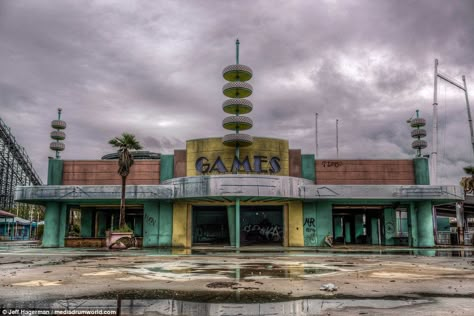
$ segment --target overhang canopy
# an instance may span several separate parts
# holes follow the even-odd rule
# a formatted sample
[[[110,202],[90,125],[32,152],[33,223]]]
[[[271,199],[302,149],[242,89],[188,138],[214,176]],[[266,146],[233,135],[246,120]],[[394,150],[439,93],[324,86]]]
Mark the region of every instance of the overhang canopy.
[[[170,179],[159,185],[128,185],[126,191],[126,199],[138,201],[145,200],[184,200],[229,201],[238,198],[245,200],[259,201],[272,200],[304,200],[308,201],[327,200],[370,200],[403,201],[429,200],[447,202],[461,201],[464,197],[464,192],[460,186],[448,185],[316,185],[312,181],[300,178],[281,176],[238,175],[196,176]],[[86,185],[82,186],[64,185],[58,186],[21,186],[17,188],[15,197],[18,202],[43,204],[50,201],[70,201],[79,202],[115,200],[119,200],[121,195],[121,185]]]

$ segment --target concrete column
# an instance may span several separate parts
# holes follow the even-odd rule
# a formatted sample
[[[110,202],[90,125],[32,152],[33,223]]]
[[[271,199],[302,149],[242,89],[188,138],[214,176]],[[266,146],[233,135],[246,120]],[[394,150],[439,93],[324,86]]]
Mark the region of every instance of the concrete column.
[[[314,182],[316,181],[315,174],[315,160],[314,155],[310,154],[312,155],[306,154],[308,155],[301,155],[302,163],[302,178],[304,178],[310,180]]]
[[[318,246],[323,246],[327,247],[324,241],[326,236],[330,235],[332,238],[333,234],[333,224],[332,207],[332,203],[329,201],[319,201],[316,205],[316,226]]]
[[[158,202],[154,201],[144,203],[143,231],[143,247],[155,247],[159,246],[159,206]]]
[[[303,224],[304,226],[303,217],[303,203],[300,201],[293,201],[288,203],[289,212],[288,210],[289,217],[288,220],[288,247],[304,247],[304,233]]]
[[[415,203],[411,201],[408,211],[408,228],[409,246],[412,247],[418,247],[418,226],[417,215],[417,211],[415,207]]]
[[[168,201],[160,201],[159,214],[159,218],[158,245],[161,247],[169,247],[172,245],[172,241],[173,213],[173,204]]]
[[[172,240],[172,247],[182,247],[187,248],[191,246],[191,240],[188,240],[188,229],[191,229],[191,227],[188,227],[188,206],[186,202],[173,202],[173,217]]]
[[[235,211],[235,205],[229,205],[228,204],[227,209],[228,226],[230,246],[235,246],[236,244],[236,227],[235,218],[236,220]]]
[[[47,184],[50,185],[62,185],[63,168],[64,162],[63,160],[55,159],[49,159],[48,164],[48,175]]]
[[[344,237],[345,243],[351,243],[351,227],[350,222],[345,222],[344,225]]]
[[[97,232],[97,236],[95,237],[104,237],[106,236],[107,218],[106,213],[102,211],[101,211],[97,213],[97,225],[98,227]]]
[[[68,208],[67,204],[63,203],[60,204],[59,213],[59,221],[58,226],[59,224],[58,239],[59,247],[64,247],[65,243],[65,241],[64,240],[68,232],[67,230],[68,226],[68,219],[69,215]]]
[[[235,210],[235,246],[236,248],[240,248],[240,199],[238,198],[236,199]]]
[[[354,216],[355,226],[355,241],[356,243],[360,243],[362,237],[360,236],[364,236],[364,229],[363,216],[362,214],[358,214]]]
[[[141,222],[139,219],[139,217],[135,217],[135,221],[133,233],[134,233],[134,236],[139,237],[143,237],[143,217]]]
[[[460,245],[464,245],[464,202],[457,202],[456,205],[456,220],[457,228],[458,244]]]
[[[435,244],[434,240],[433,225],[433,221],[432,206],[431,201],[424,201],[422,202],[418,202],[417,205],[418,210],[417,214],[418,232],[418,247],[433,247]]]
[[[83,237],[92,237],[93,235],[93,231],[94,213],[94,209],[90,208],[81,208],[81,221],[80,236]]]
[[[379,235],[379,219],[377,218],[371,218],[371,244],[375,245],[379,245],[380,244]]]
[[[60,203],[54,202],[49,202],[46,204],[45,217],[45,222],[42,243],[42,247],[59,247],[59,236],[60,214]]]
[[[387,245],[393,245],[395,244],[396,226],[396,216],[395,211],[391,208],[385,208],[384,211],[384,223],[385,233],[384,244]]]
[[[421,158],[416,158],[412,161],[414,161],[415,177],[415,184],[420,185],[428,185],[430,184],[429,173],[429,168],[428,159],[423,157],[419,157]]]

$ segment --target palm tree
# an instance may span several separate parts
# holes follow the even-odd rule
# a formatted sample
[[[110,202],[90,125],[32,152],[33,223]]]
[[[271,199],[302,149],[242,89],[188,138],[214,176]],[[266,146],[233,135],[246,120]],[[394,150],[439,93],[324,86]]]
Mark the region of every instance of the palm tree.
[[[118,152],[119,158],[118,163],[119,167],[118,172],[122,179],[121,200],[120,208],[119,229],[122,230],[126,230],[127,226],[125,220],[125,201],[126,181],[128,174],[129,176],[130,169],[134,162],[133,158],[129,150],[138,150],[143,149],[139,142],[134,135],[124,132],[120,137],[116,137],[108,142],[114,147],[119,147]]]
[[[472,175],[468,177],[462,177],[460,184],[463,188],[466,194],[467,193],[473,193],[474,191],[474,166],[468,166],[463,168],[466,174]]]

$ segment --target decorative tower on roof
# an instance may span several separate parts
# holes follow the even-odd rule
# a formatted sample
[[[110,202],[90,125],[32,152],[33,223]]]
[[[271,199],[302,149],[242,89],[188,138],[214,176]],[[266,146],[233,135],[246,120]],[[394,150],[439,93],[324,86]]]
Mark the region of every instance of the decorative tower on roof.
[[[422,118],[419,117],[419,110],[416,110],[416,118],[410,120],[410,124],[412,128],[414,128],[411,133],[411,136],[416,139],[412,143],[412,148],[417,150],[416,158],[417,157],[421,157],[421,149],[423,149],[427,147],[427,141],[420,139],[426,137],[427,133],[425,129],[419,128],[426,125],[426,120]]]
[[[56,151],[56,159],[60,159],[60,152],[64,150],[65,148],[65,144],[60,141],[65,140],[66,136],[63,131],[66,127],[66,122],[62,120],[61,119],[61,113],[62,109],[58,107],[58,119],[51,122],[51,126],[56,130],[51,132],[50,137],[56,141],[51,143],[50,145],[50,149]]]
[[[253,91],[252,86],[246,82],[252,78],[252,71],[250,67],[239,64],[239,41],[237,38],[236,43],[236,64],[230,65],[224,68],[223,73],[224,80],[230,81],[223,86],[223,94],[230,98],[223,102],[223,108],[224,112],[234,115],[225,118],[222,123],[223,127],[226,129],[235,131],[235,133],[225,135],[222,140],[223,144],[229,146],[235,146],[236,150],[236,157],[239,157],[239,148],[251,145],[253,141],[252,136],[239,132],[252,128],[253,124],[252,120],[248,117],[241,115],[251,112],[253,108],[252,103],[245,98],[251,95]]]

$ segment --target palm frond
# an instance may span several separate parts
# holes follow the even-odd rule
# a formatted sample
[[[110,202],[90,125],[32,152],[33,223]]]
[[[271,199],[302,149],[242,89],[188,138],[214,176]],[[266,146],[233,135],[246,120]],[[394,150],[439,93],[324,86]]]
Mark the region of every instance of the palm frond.
[[[473,175],[474,175],[474,166],[467,166],[462,169],[464,170],[466,174]]]
[[[140,143],[136,138],[135,135],[125,132],[119,137],[115,137],[114,139],[109,140],[109,144],[110,144],[114,147],[125,148],[129,150],[139,150],[143,148]]]

